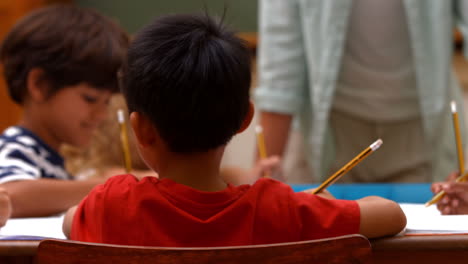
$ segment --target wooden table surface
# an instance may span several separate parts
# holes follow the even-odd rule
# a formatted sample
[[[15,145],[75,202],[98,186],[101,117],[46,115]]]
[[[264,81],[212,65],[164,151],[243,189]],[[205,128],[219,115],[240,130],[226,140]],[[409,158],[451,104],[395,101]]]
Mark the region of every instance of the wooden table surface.
[[[373,255],[373,263],[385,264],[386,263],[396,263],[403,264],[407,263],[442,264],[448,263],[452,264],[463,263],[468,263],[468,235],[412,235],[410,236],[400,236],[385,238],[371,240]]]

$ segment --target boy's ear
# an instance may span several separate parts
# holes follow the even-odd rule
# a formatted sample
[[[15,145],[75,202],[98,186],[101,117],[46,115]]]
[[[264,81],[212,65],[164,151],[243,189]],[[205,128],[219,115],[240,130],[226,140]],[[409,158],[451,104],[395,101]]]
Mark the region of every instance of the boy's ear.
[[[27,93],[30,98],[35,101],[43,101],[47,99],[49,91],[49,83],[45,80],[44,75],[44,71],[40,68],[34,68],[29,71],[29,72],[27,76],[27,84],[26,82],[27,87],[28,93]]]
[[[138,112],[132,112],[129,119],[132,128],[134,132],[137,143],[143,148],[154,144],[157,139],[157,135],[156,130],[153,125],[148,118],[144,115]]]
[[[250,124],[252,120],[254,115],[254,111],[255,111],[253,103],[250,100],[249,102],[249,108],[248,113],[247,113],[245,118],[240,128],[237,133],[241,133],[242,132],[246,129],[247,129]]]

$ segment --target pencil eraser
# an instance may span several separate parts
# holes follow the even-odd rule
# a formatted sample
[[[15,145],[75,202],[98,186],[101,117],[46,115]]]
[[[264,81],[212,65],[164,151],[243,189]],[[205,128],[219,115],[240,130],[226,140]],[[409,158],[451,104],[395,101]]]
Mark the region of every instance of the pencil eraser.
[[[263,130],[262,126],[258,125],[255,127],[255,130],[258,135],[259,134],[263,132]]]
[[[378,139],[378,140],[371,144],[370,147],[372,150],[373,151],[377,150],[383,143],[382,139]]]
[[[124,113],[122,109],[118,109],[120,110],[117,110],[117,116],[118,122],[122,124],[123,122],[124,124]]]
[[[455,101],[451,101],[451,109],[452,113],[456,113],[457,112],[456,103]]]

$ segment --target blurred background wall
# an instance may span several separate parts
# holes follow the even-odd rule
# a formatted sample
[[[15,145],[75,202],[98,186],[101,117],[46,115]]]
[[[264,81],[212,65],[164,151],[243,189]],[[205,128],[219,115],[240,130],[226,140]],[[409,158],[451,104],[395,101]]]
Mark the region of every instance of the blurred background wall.
[[[131,0],[74,0],[76,4],[81,6],[94,8],[105,14],[118,20],[123,27],[130,33],[134,33],[144,25],[148,23],[155,17],[159,15],[174,13],[203,12],[206,8],[211,15],[222,15],[225,8],[227,9],[227,14],[226,21],[238,31],[247,32],[257,32],[257,0]]]

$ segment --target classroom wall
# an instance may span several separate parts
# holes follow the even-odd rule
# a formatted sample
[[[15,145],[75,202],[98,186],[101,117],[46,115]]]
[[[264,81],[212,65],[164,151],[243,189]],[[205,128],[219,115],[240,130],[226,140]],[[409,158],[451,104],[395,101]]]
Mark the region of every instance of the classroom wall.
[[[129,33],[134,33],[144,25],[150,22],[155,16],[172,13],[187,13],[204,11],[206,6],[210,14],[222,15],[224,8],[228,9],[226,20],[236,31],[245,32],[257,32],[257,0],[158,0],[135,0],[131,1],[125,0],[74,0],[77,5],[94,8],[109,16],[114,17]]]

